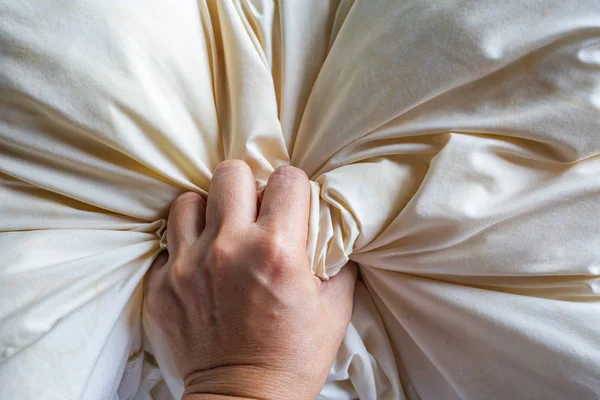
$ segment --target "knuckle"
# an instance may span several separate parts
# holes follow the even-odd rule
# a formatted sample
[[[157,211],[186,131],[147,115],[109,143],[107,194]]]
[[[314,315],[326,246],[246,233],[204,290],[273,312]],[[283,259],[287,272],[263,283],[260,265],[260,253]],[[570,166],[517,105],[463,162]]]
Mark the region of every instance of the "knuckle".
[[[173,206],[184,205],[190,204],[203,203],[204,201],[201,195],[195,192],[186,192],[182,194],[181,194],[174,200],[173,205]]]
[[[206,262],[212,267],[216,267],[229,265],[235,261],[236,254],[236,250],[233,241],[223,236],[217,236],[217,237],[210,246],[207,253],[207,258]]]
[[[260,252],[265,264],[274,267],[279,268],[284,264],[288,263],[291,257],[290,248],[286,243],[284,235],[277,233],[275,233],[270,235],[261,242],[260,247]]]
[[[241,160],[237,159],[229,159],[220,162],[216,167],[215,172],[219,171],[220,173],[224,172],[244,170],[249,170],[249,167],[247,163]]]
[[[273,174],[277,176],[286,177],[284,178],[288,179],[308,180],[306,173],[302,169],[289,165],[283,165],[278,167]]]
[[[172,262],[170,270],[173,278],[176,283],[184,283],[192,281],[195,274],[196,267],[193,263],[181,257]]]
[[[184,212],[188,207],[192,207],[196,208],[198,207],[205,206],[205,202],[201,195],[197,193],[193,192],[186,192],[176,197],[176,198],[172,203],[170,209],[170,216],[179,215]]]

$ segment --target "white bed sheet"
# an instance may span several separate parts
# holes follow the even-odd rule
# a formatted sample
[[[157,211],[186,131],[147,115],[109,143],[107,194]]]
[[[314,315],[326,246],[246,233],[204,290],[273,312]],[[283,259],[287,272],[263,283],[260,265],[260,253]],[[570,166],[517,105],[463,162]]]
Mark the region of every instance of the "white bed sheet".
[[[31,399],[164,399],[180,395],[182,387],[159,331],[144,310],[141,280],[161,248],[168,206],[177,194],[190,190],[205,194],[217,162],[237,157],[250,163],[260,189],[276,166],[291,163],[305,170],[313,182],[308,253],[314,273],[324,278],[335,275],[349,258],[359,263],[366,284],[358,286],[354,316],[321,397],[325,399],[599,399],[600,389],[600,4],[597,0],[553,1],[298,0],[294,1],[34,0],[0,0],[0,379],[0,398]]]

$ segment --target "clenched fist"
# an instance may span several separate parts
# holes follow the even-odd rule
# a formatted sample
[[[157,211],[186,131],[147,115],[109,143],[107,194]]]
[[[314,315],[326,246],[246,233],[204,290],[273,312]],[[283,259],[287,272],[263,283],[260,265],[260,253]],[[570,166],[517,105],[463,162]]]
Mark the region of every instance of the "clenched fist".
[[[150,269],[147,279],[146,296],[150,313],[166,336],[185,385],[184,399],[314,399],[321,390],[350,319],[356,271],[355,265],[348,264],[337,276],[328,281],[322,281],[311,274],[306,254],[306,246],[310,200],[310,184],[302,170],[290,166],[280,167],[271,176],[259,202],[252,172],[243,161],[229,160],[219,164],[214,173],[206,205],[199,195],[192,193],[181,194],[172,204],[168,221],[168,254],[161,254]]]

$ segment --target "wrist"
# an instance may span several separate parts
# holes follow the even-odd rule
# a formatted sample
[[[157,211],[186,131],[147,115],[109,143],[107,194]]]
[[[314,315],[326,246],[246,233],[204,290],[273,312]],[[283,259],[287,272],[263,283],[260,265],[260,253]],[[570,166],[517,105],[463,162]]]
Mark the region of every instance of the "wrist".
[[[316,395],[307,393],[307,388],[303,388],[301,382],[279,371],[273,371],[258,367],[246,365],[232,365],[191,374],[185,379],[185,391],[182,400],[253,400],[257,399],[284,400],[314,399]]]

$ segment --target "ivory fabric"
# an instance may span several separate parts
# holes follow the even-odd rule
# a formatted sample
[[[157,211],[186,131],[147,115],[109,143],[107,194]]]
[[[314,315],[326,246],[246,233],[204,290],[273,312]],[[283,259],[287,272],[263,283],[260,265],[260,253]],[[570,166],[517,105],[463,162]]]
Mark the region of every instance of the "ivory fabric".
[[[260,189],[276,166],[292,163],[311,177],[312,193],[308,255],[314,272],[322,278],[333,276],[350,259],[360,263],[364,284],[357,285],[355,313],[322,395],[322,399],[600,399],[600,2],[596,0],[460,0],[289,0],[183,1],[149,0],[0,0],[0,335],[0,399],[175,399],[183,392],[165,341],[143,306],[143,276],[164,244],[165,219],[170,201],[186,190],[206,194],[213,169],[222,159],[239,158],[250,163]]]

